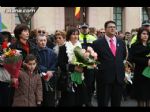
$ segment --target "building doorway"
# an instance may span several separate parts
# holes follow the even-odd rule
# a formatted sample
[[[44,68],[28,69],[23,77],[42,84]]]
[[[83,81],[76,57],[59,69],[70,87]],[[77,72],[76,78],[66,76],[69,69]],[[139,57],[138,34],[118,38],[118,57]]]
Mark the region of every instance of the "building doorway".
[[[81,7],[80,10],[80,19],[76,19],[75,14],[75,7],[65,7],[65,28],[66,32],[68,29],[77,27],[79,25],[83,24],[85,21],[87,24],[87,9],[89,8],[85,7]]]

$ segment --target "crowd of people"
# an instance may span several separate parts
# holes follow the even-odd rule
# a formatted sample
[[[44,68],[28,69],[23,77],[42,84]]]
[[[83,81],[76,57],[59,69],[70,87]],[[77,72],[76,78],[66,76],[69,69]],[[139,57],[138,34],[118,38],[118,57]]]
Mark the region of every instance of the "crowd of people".
[[[14,35],[7,31],[2,31],[0,34],[0,52],[2,56],[3,52],[3,42],[7,43],[8,47],[12,49],[20,50],[23,58],[22,66],[21,67],[19,77],[19,86],[17,89],[11,86],[11,84],[16,82],[15,78],[10,77],[10,73],[4,68],[3,63],[0,64],[0,106],[24,106],[28,107],[33,106],[67,107],[77,106],[84,107],[92,107],[92,99],[94,95],[98,105],[99,106],[108,106],[110,100],[112,106],[121,106],[121,100],[128,100],[129,97],[135,99],[137,102],[137,106],[150,106],[150,79],[142,74],[144,70],[147,66],[150,66],[150,58],[146,55],[149,55],[150,51],[149,35],[150,29],[150,23],[148,20],[143,22],[141,27],[124,33],[120,31],[118,32],[116,28],[116,23],[113,21],[106,21],[103,28],[99,30],[93,27],[89,27],[88,25],[84,23],[78,28],[71,28],[66,31],[56,30],[54,34],[49,35],[45,28],[43,27],[38,28],[31,31],[26,24],[21,24],[17,25],[14,30]],[[100,64],[96,65],[97,67],[93,69],[72,64],[70,61],[69,52],[73,53],[73,49],[78,46],[86,50],[89,45],[97,53]],[[77,72],[82,73],[84,78],[81,84],[76,84],[71,81],[70,76],[72,72]],[[44,73],[48,75],[46,79],[43,75]]]

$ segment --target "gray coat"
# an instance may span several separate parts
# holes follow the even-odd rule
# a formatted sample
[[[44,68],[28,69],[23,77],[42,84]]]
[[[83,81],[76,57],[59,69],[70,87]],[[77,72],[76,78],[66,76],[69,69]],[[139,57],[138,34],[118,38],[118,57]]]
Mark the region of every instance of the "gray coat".
[[[19,82],[19,86],[15,91],[14,97],[13,106],[37,106],[37,101],[41,101],[43,100],[42,85],[41,78],[39,74],[33,74],[35,73],[31,74],[31,75],[26,72],[22,70],[21,72],[20,70]]]

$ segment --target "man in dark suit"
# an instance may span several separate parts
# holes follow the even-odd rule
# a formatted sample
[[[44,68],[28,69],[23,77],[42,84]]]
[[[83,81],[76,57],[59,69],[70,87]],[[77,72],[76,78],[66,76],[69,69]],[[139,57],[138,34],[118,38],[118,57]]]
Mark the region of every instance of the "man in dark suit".
[[[98,106],[108,106],[109,99],[111,98],[111,106],[120,106],[121,102],[123,86],[125,74],[123,61],[125,60],[126,54],[126,50],[125,43],[120,39],[116,37],[116,23],[113,21],[107,21],[104,26],[105,27],[105,31],[106,33],[104,37],[97,40],[93,42],[93,48],[98,55],[98,60],[102,63],[97,67],[99,68],[97,74],[96,78],[97,82],[97,90]]]

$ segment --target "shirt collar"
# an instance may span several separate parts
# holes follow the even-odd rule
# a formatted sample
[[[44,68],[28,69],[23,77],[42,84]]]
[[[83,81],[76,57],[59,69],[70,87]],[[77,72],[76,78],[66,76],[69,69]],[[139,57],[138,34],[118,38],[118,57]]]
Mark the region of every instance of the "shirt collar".
[[[111,38],[106,35],[105,34],[105,38],[109,44]],[[116,41],[116,37],[114,35],[112,38],[115,43]]]

